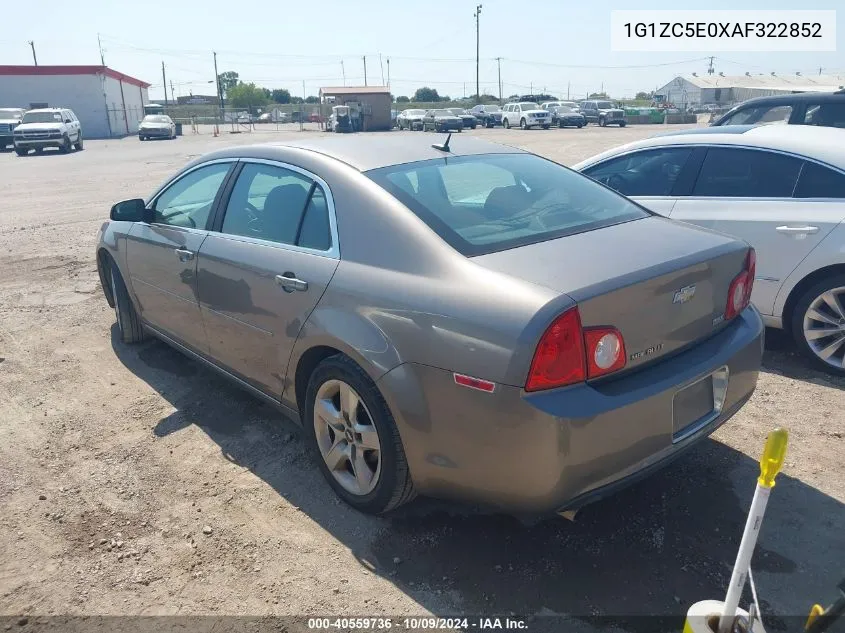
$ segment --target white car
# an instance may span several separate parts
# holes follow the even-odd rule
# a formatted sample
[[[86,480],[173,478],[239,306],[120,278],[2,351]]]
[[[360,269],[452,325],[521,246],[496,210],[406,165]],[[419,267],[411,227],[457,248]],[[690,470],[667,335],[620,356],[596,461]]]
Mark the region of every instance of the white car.
[[[18,156],[25,156],[33,149],[40,154],[45,148],[52,147],[58,148],[62,153],[69,153],[74,146],[78,151],[83,149],[83,137],[80,123],[75,114],[69,109],[57,108],[32,109],[25,113],[20,124],[14,130],[13,134],[15,149]]]
[[[573,167],[629,197],[658,214],[737,236],[756,248],[757,264],[752,300],[768,326],[789,331],[802,351],[830,372],[845,374],[845,165],[845,130],[804,126],[735,126],[695,129],[660,135],[616,148],[577,164]],[[631,248],[649,247],[631,244]]]
[[[139,125],[138,134],[140,142],[153,138],[175,139],[177,137],[176,126],[170,116],[161,114],[146,115]]]
[[[523,129],[528,129],[532,127],[541,127],[544,129],[549,129],[551,122],[551,113],[541,108],[537,103],[529,102],[507,103],[503,109],[502,121],[505,128],[509,128],[513,126],[518,126]]]

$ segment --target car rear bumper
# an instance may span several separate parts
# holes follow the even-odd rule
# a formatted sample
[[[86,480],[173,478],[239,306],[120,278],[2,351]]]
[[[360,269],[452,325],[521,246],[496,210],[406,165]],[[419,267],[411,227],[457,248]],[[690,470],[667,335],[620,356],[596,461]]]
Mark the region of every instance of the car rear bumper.
[[[378,383],[395,417],[417,489],[424,494],[486,503],[515,512],[548,512],[579,507],[661,467],[704,438],[733,416],[754,393],[763,349],[764,328],[756,309],[750,308],[718,334],[684,352],[616,380],[533,393],[512,386],[498,385],[492,394],[455,385],[452,372],[411,363],[403,364],[384,375]],[[687,387],[698,389],[710,375],[726,368],[728,379],[721,408],[691,419],[681,428],[675,428],[673,416],[684,417],[685,400],[674,396]]]

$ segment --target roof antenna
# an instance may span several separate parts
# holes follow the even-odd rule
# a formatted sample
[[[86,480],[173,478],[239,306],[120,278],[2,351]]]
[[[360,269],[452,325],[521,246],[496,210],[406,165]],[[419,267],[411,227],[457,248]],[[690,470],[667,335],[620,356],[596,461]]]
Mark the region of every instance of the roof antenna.
[[[444,143],[440,145],[436,144],[432,144],[431,147],[438,150],[445,152],[450,152],[449,144],[452,133],[450,132],[447,137]]]

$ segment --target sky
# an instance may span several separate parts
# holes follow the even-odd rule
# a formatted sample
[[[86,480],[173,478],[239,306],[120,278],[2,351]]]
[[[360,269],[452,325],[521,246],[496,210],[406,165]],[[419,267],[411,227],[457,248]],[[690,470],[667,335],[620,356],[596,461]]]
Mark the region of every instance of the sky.
[[[411,95],[421,86],[436,88],[441,95],[456,97],[475,94],[476,0],[426,0],[419,2],[393,0],[235,3],[230,0],[147,0],[131,3],[124,0],[74,0],[72,22],[65,11],[40,10],[28,17],[26,10],[18,13],[15,29],[0,30],[0,64],[32,64],[31,39],[40,64],[100,64],[99,36],[107,66],[151,83],[150,99],[162,98],[162,65],[164,61],[169,95],[172,81],[176,95],[214,94],[213,51],[217,51],[218,72],[236,71],[242,81],[251,81],[266,88],[287,88],[293,95],[316,94],[321,86],[345,85],[361,85],[364,81],[364,55],[368,85],[390,83],[393,95]],[[845,73],[845,9],[837,14],[837,53],[720,53],[711,51],[676,53],[626,53],[610,51],[610,9],[675,9],[680,5],[668,2],[606,2],[481,0],[479,76],[482,93],[498,94],[496,57],[500,57],[504,96],[542,91],[561,97],[579,98],[604,90],[615,98],[632,98],[636,92],[654,90],[679,74],[706,73],[710,55],[714,55],[714,70],[728,75],[764,72],[815,74]],[[711,0],[700,7],[710,9],[795,9],[794,0]],[[799,8],[835,10],[841,1],[827,1]]]

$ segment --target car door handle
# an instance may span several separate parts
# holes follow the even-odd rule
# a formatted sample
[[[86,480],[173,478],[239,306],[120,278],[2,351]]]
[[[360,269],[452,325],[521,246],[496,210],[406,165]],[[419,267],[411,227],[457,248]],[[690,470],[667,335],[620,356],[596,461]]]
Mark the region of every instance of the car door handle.
[[[308,291],[308,282],[299,279],[292,273],[288,272],[281,275],[276,275],[275,278],[276,282],[287,292],[300,291]]]
[[[781,233],[788,234],[812,234],[818,232],[819,228],[814,226],[809,226],[795,227],[789,226],[783,225],[785,226],[778,226],[775,230]]]
[[[193,260],[195,255],[194,252],[184,249],[175,249],[175,252],[181,262],[185,262]]]

